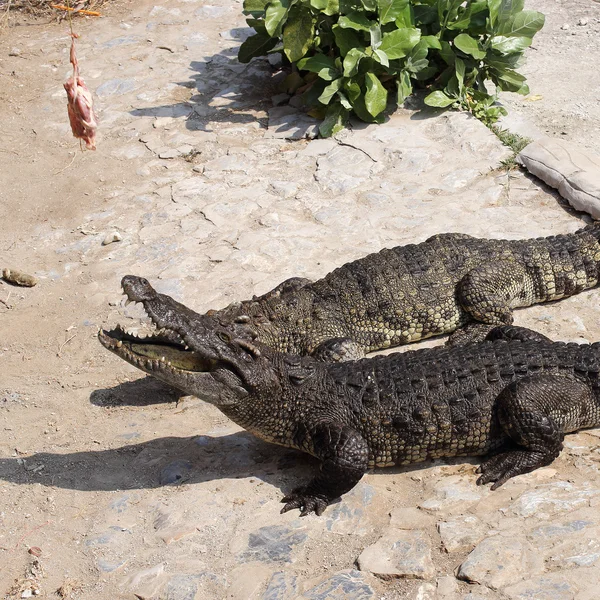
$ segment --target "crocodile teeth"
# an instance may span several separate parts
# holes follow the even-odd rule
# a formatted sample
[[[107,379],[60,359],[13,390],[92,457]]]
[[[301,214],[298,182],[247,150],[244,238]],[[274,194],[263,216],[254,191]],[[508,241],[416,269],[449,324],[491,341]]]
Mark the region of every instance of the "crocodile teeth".
[[[187,345],[185,345],[185,350],[189,350],[189,346]]]
[[[122,341],[120,340],[119,339],[116,343],[116,347],[118,348],[122,347]]]

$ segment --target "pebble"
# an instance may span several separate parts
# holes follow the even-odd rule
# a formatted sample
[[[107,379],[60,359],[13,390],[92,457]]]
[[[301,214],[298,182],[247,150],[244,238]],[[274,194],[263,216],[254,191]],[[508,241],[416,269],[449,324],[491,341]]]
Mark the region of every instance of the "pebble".
[[[118,231],[114,231],[106,235],[102,242],[103,247],[104,246],[109,245],[109,244],[122,241],[122,236]]]
[[[4,268],[2,271],[2,278],[6,281],[22,287],[31,287],[35,286],[38,282],[37,278],[33,276],[20,271],[14,270],[15,269]]]
[[[568,30],[570,29],[570,25],[567,23],[566,23],[561,26],[562,31],[563,30]]]
[[[14,47],[9,51],[8,56],[14,57],[18,57],[21,56],[21,51],[19,48],[15,47]]]
[[[578,25],[580,26],[584,26],[588,25],[589,20],[588,19],[584,17],[585,18],[580,18],[578,21]]]
[[[357,560],[358,567],[362,571],[368,571],[382,578],[387,579],[394,577],[405,577],[423,579],[427,579],[433,576],[434,568],[431,556],[431,545],[424,532],[416,530],[411,531],[390,529],[379,541],[363,550]]]

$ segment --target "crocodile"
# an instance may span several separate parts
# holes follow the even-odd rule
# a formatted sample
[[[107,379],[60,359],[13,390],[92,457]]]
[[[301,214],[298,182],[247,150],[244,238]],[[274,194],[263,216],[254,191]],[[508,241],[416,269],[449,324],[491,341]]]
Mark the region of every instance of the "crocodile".
[[[255,338],[279,351],[312,356],[321,360],[332,361],[357,359],[371,352],[457,331],[452,339],[456,342],[481,340],[493,325],[512,324],[513,309],[568,297],[598,285],[600,278],[600,223],[582,228],[574,233],[542,238],[519,240],[481,239],[458,233],[446,233],[433,236],[421,243],[385,249],[339,267],[315,282],[300,278],[288,279],[264,295],[232,304],[224,309],[207,311],[206,316],[231,329],[235,337]]]
[[[313,357],[281,353],[257,341],[233,337],[230,329],[218,326],[201,332],[193,323],[198,315],[167,296],[158,294],[144,278],[125,277],[122,286],[129,300],[141,303],[157,331],[144,338],[118,328],[99,331],[99,340],[106,348],[148,374],[216,406],[231,420],[263,440],[309,453],[321,460],[321,470],[312,480],[284,497],[282,512],[300,508],[301,516],[313,512],[320,515],[333,500],[352,489],[369,468],[410,464],[443,457],[492,455],[481,463],[477,483],[498,487],[509,479],[551,463],[560,453],[565,433],[600,425],[600,343],[583,345],[554,342],[536,332],[512,326],[498,326],[489,335],[490,340],[451,347],[425,349],[334,363],[320,362]]]

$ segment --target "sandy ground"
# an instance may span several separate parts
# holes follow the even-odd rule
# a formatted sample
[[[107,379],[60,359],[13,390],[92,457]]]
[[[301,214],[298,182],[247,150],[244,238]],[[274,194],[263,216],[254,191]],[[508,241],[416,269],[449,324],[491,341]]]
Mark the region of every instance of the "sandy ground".
[[[31,290],[0,283],[0,592],[10,599],[31,595],[93,599],[308,598],[594,598],[598,585],[597,502],[600,492],[596,435],[587,432],[570,437],[565,451],[552,467],[511,482],[494,494],[474,486],[473,465],[459,461],[372,473],[322,518],[278,514],[280,496],[310,474],[316,465],[298,454],[267,446],[238,429],[213,408],[158,384],[103,350],[95,338],[99,325],[120,321],[135,327],[141,314],[120,304],[119,278],[129,272],[149,277],[159,289],[201,311],[262,292],[290,276],[319,277],[335,266],[386,246],[419,241],[439,231],[459,231],[483,236],[520,238],[575,231],[585,218],[566,209],[556,195],[522,174],[494,171],[507,152],[483,126],[462,114],[423,117],[401,110],[381,127],[360,127],[334,141],[288,141],[281,132],[294,119],[271,109],[277,77],[265,60],[240,67],[233,57],[245,33],[240,3],[216,2],[210,5],[189,1],[106,5],[104,19],[76,21],[83,75],[96,94],[101,122],[98,151],[82,153],[68,131],[63,83],[69,71],[67,25],[26,21],[1,32],[0,45],[0,266],[34,273],[41,282]],[[564,137],[600,153],[600,3],[538,1],[529,4],[547,14],[547,24],[527,56],[531,98],[504,98],[506,104],[543,133]],[[520,311],[517,320],[560,340],[600,340],[598,293],[590,292],[559,303]],[[409,548],[391,580],[355,570],[358,555],[389,533]],[[454,578],[471,556],[470,583]],[[102,241],[116,230],[123,240],[104,246]],[[561,547],[546,528],[561,527]]]

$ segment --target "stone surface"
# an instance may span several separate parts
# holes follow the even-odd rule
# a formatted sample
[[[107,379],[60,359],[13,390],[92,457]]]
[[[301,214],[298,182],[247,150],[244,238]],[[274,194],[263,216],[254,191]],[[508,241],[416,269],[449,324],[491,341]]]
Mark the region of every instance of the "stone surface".
[[[461,565],[458,570],[457,577],[463,580],[482,584],[494,589],[498,589],[522,579],[526,575],[533,575],[536,569],[541,570],[539,562],[536,558],[534,548],[525,541],[503,536],[487,537],[479,544],[475,548]]]
[[[344,570],[335,574],[319,584],[304,593],[301,598],[308,600],[370,600],[375,598],[375,593],[372,588],[366,581],[364,575],[358,571],[354,570]]]
[[[266,444],[239,430],[214,408],[197,399],[186,399],[100,349],[94,333],[99,325],[136,325],[142,311],[120,305],[120,278],[129,272],[150,278],[155,287],[200,312],[266,292],[289,276],[318,278],[339,265],[385,247],[418,242],[442,231],[511,239],[571,232],[582,226],[581,218],[566,210],[547,189],[520,171],[497,170],[510,151],[481,123],[464,113],[400,109],[379,127],[359,123],[329,139],[312,139],[319,123],[306,115],[298,97],[279,97],[281,54],[240,64],[235,55],[249,30],[240,4],[217,0],[158,0],[115,8],[106,2],[102,19],[77,19],[79,63],[99,113],[98,151],[81,154],[67,124],[61,80],[70,71],[64,26],[37,22],[23,26],[3,28],[0,44],[5,70],[1,97],[15,110],[0,111],[5,144],[0,152],[0,253],[4,262],[40,277],[37,289],[18,291],[1,282],[0,325],[0,507],[1,547],[21,549],[2,554],[2,580],[17,581],[23,576],[24,545],[42,548],[43,594],[59,588],[66,573],[83,585],[81,597],[103,600],[139,596],[149,599],[259,599],[274,600],[372,598],[418,600],[504,600],[513,596],[541,600],[570,594],[578,600],[597,600],[599,453],[593,432],[566,437],[564,453],[548,468],[514,479],[495,492],[475,485],[474,460],[462,459],[371,472],[321,516],[299,519],[297,511],[279,515],[281,496],[313,477],[318,465],[307,456]],[[358,556],[393,529],[403,536],[423,535],[431,542],[432,578],[387,580],[352,570]],[[515,321],[560,340],[600,340],[600,305],[597,290],[560,302],[515,312]],[[472,571],[484,584],[456,581],[454,571],[481,534],[520,543],[526,571],[500,582],[492,553],[482,552]],[[558,121],[577,110],[585,122],[584,145],[597,145],[598,102],[584,102],[567,81],[568,99],[556,103]],[[590,19],[578,36],[593,34],[595,5],[532,0],[534,9],[570,10],[571,31],[580,18]],[[533,95],[513,100],[531,111],[550,105],[550,93],[538,102]],[[530,61],[554,51],[556,40],[528,51]],[[578,74],[598,51],[595,46],[577,56]],[[117,230],[124,242],[102,246],[104,236]],[[552,97],[558,91],[552,62]],[[545,77],[527,65],[531,79]],[[514,570],[517,551],[505,563]]]
[[[292,562],[292,554],[295,547],[303,543],[307,537],[307,533],[304,531],[293,530],[284,526],[275,525],[263,527],[255,532],[250,533],[247,548],[241,555],[241,560],[246,561],[287,562]]]
[[[477,517],[471,516],[466,516],[450,520],[437,523],[437,528],[440,535],[443,546],[447,552],[458,552],[469,551],[480,541],[486,536],[487,528]]]
[[[430,578],[434,572],[434,568],[431,556],[431,545],[425,534],[421,531],[410,531],[390,529],[381,539],[364,550],[357,559],[357,563],[361,571],[367,571],[383,578],[402,577],[424,579]]]

